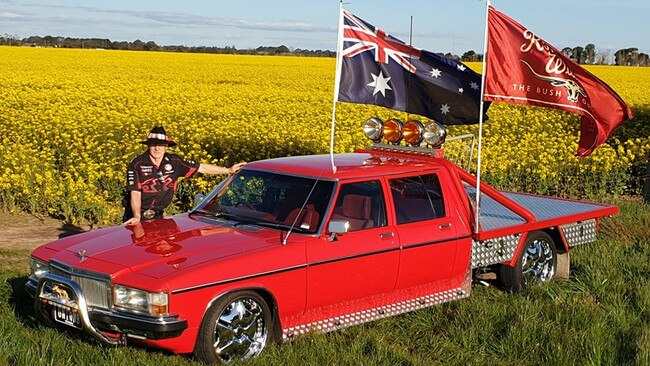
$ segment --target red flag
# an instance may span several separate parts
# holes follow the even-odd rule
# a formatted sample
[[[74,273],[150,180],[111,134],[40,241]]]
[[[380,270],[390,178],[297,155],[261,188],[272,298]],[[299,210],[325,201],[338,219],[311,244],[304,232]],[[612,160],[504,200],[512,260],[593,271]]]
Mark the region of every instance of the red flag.
[[[581,131],[577,156],[584,157],[588,155],[608,138],[616,127],[624,121],[633,117],[632,111],[620,97],[608,85],[567,57],[561,52],[536,36],[532,32],[504,14],[490,6],[488,10],[488,45],[484,100],[499,101],[553,108],[575,113],[581,115]]]

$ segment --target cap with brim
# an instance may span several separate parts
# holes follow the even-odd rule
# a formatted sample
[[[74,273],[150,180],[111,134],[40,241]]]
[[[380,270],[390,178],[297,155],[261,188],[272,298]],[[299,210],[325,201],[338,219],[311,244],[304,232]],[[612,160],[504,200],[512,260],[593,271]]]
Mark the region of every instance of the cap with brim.
[[[166,134],[164,127],[156,126],[151,131],[148,135],[146,141],[140,141],[141,144],[150,145],[166,145],[172,147],[176,145],[176,143],[171,137]]]

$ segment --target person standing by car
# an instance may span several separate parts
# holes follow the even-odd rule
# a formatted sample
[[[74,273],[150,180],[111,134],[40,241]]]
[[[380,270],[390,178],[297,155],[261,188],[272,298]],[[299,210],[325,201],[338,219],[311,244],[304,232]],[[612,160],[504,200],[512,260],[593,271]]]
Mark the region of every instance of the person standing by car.
[[[139,223],[142,219],[149,220],[162,217],[163,211],[171,202],[178,185],[178,179],[182,177],[188,178],[197,173],[212,175],[221,174],[233,174],[242,168],[247,163],[243,162],[227,168],[211,164],[199,163],[184,159],[179,155],[167,152],[168,148],[176,145],[175,141],[167,134],[163,126],[156,126],[148,133],[147,140],[139,142],[148,146],[146,151],[132,159],[128,166],[125,204],[124,225],[131,225]]]

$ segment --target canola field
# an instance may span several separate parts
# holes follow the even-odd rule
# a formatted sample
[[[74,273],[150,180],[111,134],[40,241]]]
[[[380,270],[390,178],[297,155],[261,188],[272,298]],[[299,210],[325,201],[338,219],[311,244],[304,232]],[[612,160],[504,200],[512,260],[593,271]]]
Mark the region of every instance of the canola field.
[[[163,125],[179,145],[171,150],[189,159],[227,166],[236,162],[292,155],[329,153],[335,59],[267,56],[219,55],[146,52],[0,47],[0,208],[11,211],[20,210],[59,217],[72,223],[84,221],[102,225],[119,223],[122,213],[122,198],[127,162],[146,148],[139,143],[154,125]],[[632,108],[636,118],[623,124],[609,141],[584,160],[575,158],[579,128],[579,116],[547,109],[495,103],[490,108],[484,130],[483,151],[483,178],[499,188],[570,197],[588,197],[639,193],[642,175],[645,171],[650,145],[650,68],[590,66],[589,70],[611,85]],[[378,107],[338,103],[335,152],[349,152],[369,145],[361,131],[361,124],[370,117],[407,119],[412,116]],[[170,213],[188,209],[195,193],[209,191],[222,177],[196,177],[182,183]],[[449,127],[448,136],[477,133],[477,126]],[[479,72],[481,64],[469,64]]]

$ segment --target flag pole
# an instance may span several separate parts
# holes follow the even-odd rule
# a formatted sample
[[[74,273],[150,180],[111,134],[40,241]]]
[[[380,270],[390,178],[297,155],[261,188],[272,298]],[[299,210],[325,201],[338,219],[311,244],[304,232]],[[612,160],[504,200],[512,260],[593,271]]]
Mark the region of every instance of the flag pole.
[[[477,164],[477,178],[475,204],[475,221],[474,232],[478,235],[480,222],[480,194],[482,153],[482,130],[484,118],[484,94],[485,90],[486,68],[487,53],[489,52],[488,47],[488,23],[489,9],[491,5],[490,0],[486,0],[484,43],[484,48],[482,64],[482,78],[481,83],[479,117],[478,153]]]
[[[333,100],[331,126],[330,149],[330,157],[333,174],[336,172],[336,168],[334,160],[334,151],[335,131],[336,113],[337,101],[339,92],[342,63],[343,33],[343,0],[340,0],[339,5],[339,17],[337,43],[336,56],[335,80]]]
[[[412,60],[412,52],[411,54],[413,27],[413,17],[411,14],[410,19],[409,41],[409,52],[408,50],[409,62],[413,61]],[[407,90],[410,90],[411,81],[412,77],[411,73],[408,73],[407,76],[406,80],[407,86]],[[406,104],[408,110],[409,102],[409,93],[407,93],[406,96]],[[411,114],[407,111],[407,120],[410,119],[409,115]]]

